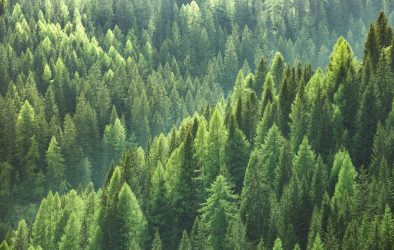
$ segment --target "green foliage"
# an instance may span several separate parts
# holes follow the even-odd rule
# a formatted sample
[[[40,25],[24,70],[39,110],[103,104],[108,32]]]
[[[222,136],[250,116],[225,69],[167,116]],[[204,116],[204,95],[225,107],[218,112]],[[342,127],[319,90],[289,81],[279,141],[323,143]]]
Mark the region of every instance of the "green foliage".
[[[1,248],[24,249],[181,249],[377,249],[389,249],[393,244],[394,173],[394,146],[393,75],[394,69],[393,4],[384,0],[316,1],[243,0],[213,1],[160,0],[156,2],[136,0],[39,1],[37,5],[27,1],[0,1],[0,232]],[[385,10],[367,31],[366,27],[381,8]],[[330,59],[328,48],[335,43]],[[241,194],[239,203],[235,194]]]
[[[3,241],[0,245],[0,249],[3,250],[9,250],[10,249],[6,241]]]
[[[273,250],[281,250],[283,249],[282,242],[280,238],[277,238],[275,241],[274,245]]]
[[[80,236],[81,226],[78,216],[73,213],[72,213],[69,218],[65,228],[64,233],[59,244],[59,249],[62,250],[70,249],[72,250],[76,249],[80,249]]]
[[[162,242],[160,237],[160,233],[159,235],[158,231],[156,231],[154,239],[152,245],[152,250],[161,250],[163,249]]]
[[[25,221],[26,220],[22,220],[18,223],[18,227],[13,238],[12,243],[12,249],[19,250],[27,250],[29,245],[29,230]],[[3,246],[6,248],[8,248],[8,246]]]
[[[237,196],[233,194],[233,192],[230,185],[224,176],[219,175],[216,179],[212,184],[209,190],[209,196],[207,200],[203,205],[200,211],[201,213],[201,221],[205,224],[205,228],[208,242],[209,246],[213,249],[223,249],[225,243],[224,239],[231,220],[233,219],[237,211],[235,203]]]
[[[142,244],[144,235],[145,233],[146,221],[135,196],[128,185],[125,182],[120,190],[119,194],[116,213],[117,215],[116,227],[114,243],[116,249],[128,249],[132,248],[133,244],[140,245]]]
[[[64,173],[65,169],[64,163],[64,159],[59,146],[55,137],[52,137],[46,155],[47,169],[47,173],[48,189],[50,190],[64,192],[66,189],[66,185],[64,182]]]

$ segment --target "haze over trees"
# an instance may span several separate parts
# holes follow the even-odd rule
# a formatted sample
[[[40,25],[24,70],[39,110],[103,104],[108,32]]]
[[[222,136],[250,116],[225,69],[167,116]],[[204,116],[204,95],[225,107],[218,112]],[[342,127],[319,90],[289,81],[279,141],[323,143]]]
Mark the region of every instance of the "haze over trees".
[[[199,0],[195,1],[175,0],[38,0],[0,0],[0,243],[0,249],[36,250],[97,249],[189,249],[391,249],[394,244],[394,76],[394,5],[387,0],[290,0]]]

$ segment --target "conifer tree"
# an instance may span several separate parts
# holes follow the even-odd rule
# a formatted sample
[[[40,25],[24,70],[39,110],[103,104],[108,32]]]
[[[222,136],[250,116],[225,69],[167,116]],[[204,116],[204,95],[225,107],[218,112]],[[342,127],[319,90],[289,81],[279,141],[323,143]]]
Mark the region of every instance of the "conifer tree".
[[[162,243],[159,232],[157,230],[155,233],[154,239],[152,243],[152,250],[162,250],[163,248]]]
[[[259,92],[263,89],[265,78],[266,80],[266,75],[268,71],[268,67],[267,63],[264,58],[265,57],[262,57],[258,65],[253,83],[255,84],[252,86],[252,90],[256,91],[254,92],[257,93],[261,93]]]
[[[235,192],[239,194],[241,191],[246,168],[249,157],[249,150],[250,146],[241,130],[236,126],[235,120],[233,115],[231,114],[227,125],[228,129],[228,137],[225,148],[225,162],[226,166],[230,173],[235,184]]]
[[[262,95],[262,111],[263,113],[268,103],[273,103],[274,101],[275,95],[274,82],[272,74],[269,72],[266,77],[264,83],[264,87]]]
[[[295,72],[294,68],[286,70],[284,74],[284,79],[279,89],[278,101],[279,111],[279,118],[278,116],[279,123],[278,125],[282,131],[283,135],[287,136],[290,132],[289,125],[289,115],[291,111],[291,105],[296,95],[296,87]]]
[[[310,249],[315,250],[323,250],[325,249],[322,241],[321,240],[319,233],[316,237],[315,242],[314,240],[313,247]]]
[[[4,240],[0,245],[0,250],[9,250],[10,249],[7,242]]]
[[[147,215],[148,222],[148,226],[149,234],[152,235],[155,231],[155,237],[152,243],[154,243],[156,239],[156,235],[162,235],[163,239],[163,245],[164,247],[168,246],[170,238],[170,233],[172,224],[171,219],[171,211],[167,193],[166,190],[165,173],[162,165],[160,161],[152,177],[151,183],[150,196]]]
[[[280,238],[277,238],[275,241],[274,245],[273,250],[283,250],[282,242]]]
[[[241,218],[246,227],[247,235],[249,240],[254,243],[258,242],[262,236],[263,232],[267,232],[268,224],[268,219],[270,212],[270,204],[269,200],[270,194],[269,181],[267,175],[267,169],[263,167],[259,161],[259,151],[255,149],[252,151],[245,175],[243,189],[242,188],[240,208]]]
[[[216,179],[212,184],[209,190],[209,196],[207,200],[203,205],[200,211],[201,213],[201,220],[205,225],[207,237],[209,245],[212,249],[223,249],[225,245],[224,239],[230,222],[234,217],[237,211],[235,203],[237,196],[233,194],[233,192],[230,185],[224,176],[219,175]]]
[[[239,215],[235,215],[237,216],[231,221],[227,231],[226,236],[225,243],[226,249],[249,249],[249,244],[246,237],[246,229],[244,225],[243,226],[242,221]]]
[[[57,191],[64,192],[66,189],[66,184],[64,181],[64,171],[65,173],[64,159],[61,150],[55,137],[52,137],[46,155],[47,171],[47,175],[48,189],[53,191]]]
[[[179,245],[178,250],[191,250],[192,248],[190,240],[188,235],[186,231],[184,229],[182,236],[182,238]]]
[[[63,234],[59,243],[59,250],[67,250],[65,249],[76,250],[81,248],[80,242],[81,226],[80,220],[75,213],[72,213],[69,217],[68,221],[64,230],[64,234]]]
[[[277,52],[274,57],[271,67],[271,70],[273,77],[275,89],[278,89],[282,81],[283,77],[283,72],[285,68],[285,62],[282,56],[279,52]]]
[[[354,141],[353,152],[356,167],[360,167],[362,165],[368,166],[370,162],[370,156],[372,151],[373,139],[374,135],[376,132],[377,125],[380,118],[381,106],[381,101],[377,94],[377,86],[372,81],[366,88],[362,97],[357,117],[357,128],[356,133],[354,137]]]
[[[126,141],[126,134],[125,129],[118,118],[116,118],[113,124],[110,124],[105,127],[103,140],[105,144],[108,156],[107,156],[109,161],[113,161],[118,164]]]
[[[141,246],[143,242],[145,235],[146,221],[135,196],[128,185],[125,182],[120,189],[117,204],[115,222],[116,222],[115,229],[115,234],[113,242],[115,249],[131,249],[134,244]]]
[[[227,129],[224,124],[223,113],[220,103],[213,112],[209,125],[209,129],[207,139],[207,144],[209,153],[207,166],[205,174],[205,181],[206,187],[209,187],[211,183],[215,180],[224,166],[225,162],[225,147],[228,135]]]
[[[24,219],[23,219],[18,223],[18,227],[13,238],[12,245],[12,249],[19,250],[27,250],[29,246],[29,230],[26,223]]]

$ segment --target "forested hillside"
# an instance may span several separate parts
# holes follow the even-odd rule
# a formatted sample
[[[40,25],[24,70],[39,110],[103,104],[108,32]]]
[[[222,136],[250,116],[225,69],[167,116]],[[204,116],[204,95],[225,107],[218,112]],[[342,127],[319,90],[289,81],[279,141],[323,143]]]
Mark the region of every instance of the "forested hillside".
[[[391,249],[394,245],[394,68],[394,4],[388,0],[185,0],[0,0],[0,243],[0,249],[30,250],[107,249],[178,249],[182,250],[215,249]]]

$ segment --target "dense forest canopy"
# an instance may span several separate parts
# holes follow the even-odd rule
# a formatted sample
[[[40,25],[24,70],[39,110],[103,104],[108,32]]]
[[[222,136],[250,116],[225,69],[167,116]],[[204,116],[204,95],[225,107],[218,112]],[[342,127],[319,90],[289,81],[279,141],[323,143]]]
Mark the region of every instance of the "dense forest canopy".
[[[218,249],[391,249],[394,244],[394,50],[394,3],[389,0],[158,0],[0,0],[0,243],[0,249],[30,250],[107,249],[178,249],[183,250]]]

